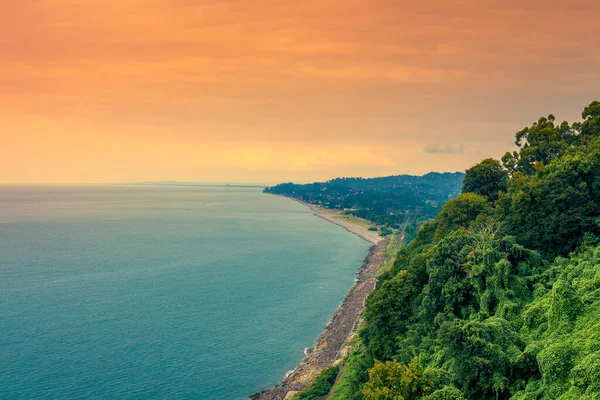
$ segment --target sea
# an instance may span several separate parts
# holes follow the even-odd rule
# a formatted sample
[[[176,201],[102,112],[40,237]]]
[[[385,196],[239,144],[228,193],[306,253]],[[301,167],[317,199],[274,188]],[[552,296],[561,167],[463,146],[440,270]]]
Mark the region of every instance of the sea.
[[[0,399],[241,399],[280,382],[288,371],[293,369],[323,330],[352,284],[370,245],[358,237],[314,215],[308,208],[287,198],[264,194],[260,188],[216,186],[109,185],[105,186],[0,186]]]

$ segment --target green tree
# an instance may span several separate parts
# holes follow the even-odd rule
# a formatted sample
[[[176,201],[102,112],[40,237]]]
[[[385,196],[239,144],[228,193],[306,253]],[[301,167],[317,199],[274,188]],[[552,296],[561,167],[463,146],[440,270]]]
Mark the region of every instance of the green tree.
[[[600,136],[600,102],[594,100],[589,106],[585,107],[582,113],[583,122],[574,124],[574,128],[578,131],[579,135],[579,144],[583,144],[599,136]]]
[[[407,400],[419,398],[428,387],[423,377],[423,368],[416,356],[408,365],[401,364],[394,360],[383,363],[376,361],[374,366],[369,372],[369,381],[364,385],[363,392],[365,400]]]
[[[599,234],[600,230],[598,225],[600,214],[600,137],[583,146],[571,148],[562,157],[539,169],[536,174],[526,175],[519,172],[515,174],[508,184],[507,193],[499,199],[497,206],[504,224],[505,232],[517,236],[519,242],[527,247],[537,249],[551,256],[558,255],[566,255],[579,245],[587,233]]]
[[[524,345],[511,324],[504,319],[494,317],[481,321],[476,320],[447,322],[442,325],[439,332],[439,336],[441,341],[447,349],[446,355],[452,362],[452,368],[456,378],[468,398],[477,399],[495,399],[505,397],[509,390],[511,366],[517,359]]]
[[[574,139],[574,133],[572,128],[565,122],[558,126],[554,124],[555,118],[552,114],[547,117],[542,117],[530,127],[527,127],[516,133],[516,137],[515,144],[520,148],[520,152],[506,153],[502,159],[505,167],[512,173],[519,171],[528,174],[534,173],[536,163],[545,164],[558,157],[567,149],[569,145]]]
[[[498,198],[498,192],[505,190],[508,178],[508,174],[499,161],[491,158],[486,158],[478,164],[466,170],[462,191],[463,193],[472,192],[488,198],[492,202]]]
[[[395,354],[397,337],[405,332],[412,310],[410,305],[411,297],[419,292],[419,287],[416,283],[415,275],[407,271],[403,271],[389,280],[384,282],[379,290],[373,292],[367,299],[367,305],[364,316],[367,323],[361,331],[361,337],[374,359],[389,359]]]
[[[450,200],[442,207],[442,211],[437,215],[435,220],[437,224],[435,236],[438,239],[452,231],[461,228],[467,228],[471,222],[475,220],[481,213],[489,209],[487,198],[475,193],[464,193],[454,199]]]

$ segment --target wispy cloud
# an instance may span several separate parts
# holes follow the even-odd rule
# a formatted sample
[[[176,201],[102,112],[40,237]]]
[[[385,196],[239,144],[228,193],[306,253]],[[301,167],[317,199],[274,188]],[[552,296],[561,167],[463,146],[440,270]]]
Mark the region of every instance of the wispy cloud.
[[[461,144],[456,145],[456,146],[448,144],[449,145],[432,144],[428,144],[424,149],[425,153],[432,154],[460,154],[464,153],[464,146]]]

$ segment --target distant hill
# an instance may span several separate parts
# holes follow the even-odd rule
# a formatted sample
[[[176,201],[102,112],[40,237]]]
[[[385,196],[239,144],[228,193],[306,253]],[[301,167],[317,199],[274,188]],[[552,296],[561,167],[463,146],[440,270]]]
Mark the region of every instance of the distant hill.
[[[379,224],[397,228],[410,219],[421,219],[435,216],[446,201],[460,194],[464,174],[460,172],[450,173],[431,172],[423,176],[401,175],[373,178],[338,178],[325,182],[318,182],[310,184],[304,184],[284,183],[265,188],[264,192],[292,197],[306,202],[328,208],[345,210],[349,213],[375,222]]]

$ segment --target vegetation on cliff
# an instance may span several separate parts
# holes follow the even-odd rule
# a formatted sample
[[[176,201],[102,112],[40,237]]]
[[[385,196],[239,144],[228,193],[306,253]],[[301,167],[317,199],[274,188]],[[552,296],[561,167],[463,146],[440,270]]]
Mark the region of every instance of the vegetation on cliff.
[[[435,218],[421,226],[414,240],[400,251],[392,268],[381,276],[378,287],[368,298],[359,343],[352,350],[330,399],[420,399],[439,400],[462,399],[600,399],[600,102],[593,102],[582,112],[583,122],[556,124],[554,116],[544,117],[516,134],[517,151],[507,154],[500,160],[487,159],[467,170],[461,195],[447,202]]]
[[[461,195],[445,204],[434,220],[424,224],[413,241],[399,253],[392,269],[381,277],[379,286],[368,299],[364,325],[360,333],[362,348],[350,356],[347,373],[363,380],[339,388],[332,398],[367,399],[592,399],[600,397],[600,175],[600,103],[594,102],[583,111],[583,123],[556,123],[552,114],[515,134],[518,151],[505,154],[501,161],[487,159],[467,170]]]
[[[334,383],[339,372],[339,365],[335,365],[322,371],[315,379],[307,389],[297,394],[292,398],[295,400],[318,400],[329,393]]]

